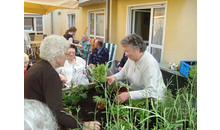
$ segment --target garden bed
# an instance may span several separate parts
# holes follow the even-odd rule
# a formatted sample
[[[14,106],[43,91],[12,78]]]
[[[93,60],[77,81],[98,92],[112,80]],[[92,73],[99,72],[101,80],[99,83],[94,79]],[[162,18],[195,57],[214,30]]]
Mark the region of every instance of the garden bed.
[[[84,121],[99,121],[102,125],[102,130],[112,130],[132,129],[136,130],[165,129],[173,129],[177,130],[186,129],[197,129],[197,79],[196,75],[193,79],[188,79],[188,84],[182,88],[177,89],[174,95],[169,89],[165,89],[165,98],[161,101],[154,99],[128,100],[122,104],[118,104],[115,99],[115,95],[121,93],[114,91],[115,89],[125,91],[120,88],[125,87],[129,90],[130,86],[126,84],[115,82],[108,87],[103,87],[103,83],[107,84],[106,81],[97,81],[96,79],[96,84],[93,83],[93,85],[89,84],[87,87],[81,86],[78,88],[73,88],[75,92],[65,93],[68,95],[72,94],[71,99],[68,99],[68,102],[64,100],[64,104],[67,105],[72,99],[80,101],[74,104],[70,105],[69,104],[69,108],[73,108],[72,111],[73,115],[78,119]],[[100,101],[104,101],[105,106],[105,110],[98,110],[96,105]],[[100,94],[100,91],[104,93]],[[75,90],[80,90],[76,92]],[[102,86],[100,89],[100,85]],[[64,95],[64,99],[66,96]]]
[[[97,107],[96,103],[93,100],[93,96],[98,95],[100,96],[102,94],[97,93],[95,89],[96,88],[90,88],[87,94],[88,97],[85,99],[83,99],[77,103],[79,104],[75,105],[80,107],[79,115],[79,119],[81,119],[83,121],[93,121],[95,119],[97,121],[101,122],[105,121],[106,116],[105,115],[107,114],[103,113],[105,110],[106,109],[102,110],[98,110]],[[76,110],[73,110],[73,113],[76,113]]]

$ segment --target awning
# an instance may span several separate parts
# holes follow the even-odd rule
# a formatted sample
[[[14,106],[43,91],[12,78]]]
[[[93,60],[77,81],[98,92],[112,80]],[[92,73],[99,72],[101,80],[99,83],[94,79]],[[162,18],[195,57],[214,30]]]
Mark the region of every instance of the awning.
[[[24,0],[24,13],[30,13],[43,14],[47,14],[57,9],[78,9],[79,2],[76,0]]]

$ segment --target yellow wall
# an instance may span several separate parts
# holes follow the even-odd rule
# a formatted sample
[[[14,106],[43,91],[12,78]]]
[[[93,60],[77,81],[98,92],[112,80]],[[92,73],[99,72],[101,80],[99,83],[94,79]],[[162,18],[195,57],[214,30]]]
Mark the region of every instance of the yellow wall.
[[[197,0],[110,0],[110,9],[109,16],[110,14],[109,23],[109,42],[117,44],[117,50],[115,59],[120,60],[122,56],[124,50],[120,44],[121,39],[125,37],[126,33],[127,8],[128,5],[133,5],[138,4],[149,3],[162,2],[167,1],[167,10],[166,19],[165,36],[164,43],[163,62],[177,62],[177,63],[181,60],[197,60]],[[66,26],[66,13],[76,12],[76,29],[77,27],[76,39],[79,41],[87,26],[87,11],[95,9],[105,8],[107,6],[104,4],[98,4],[84,7],[80,7],[79,10],[61,10],[61,17],[62,21],[60,27],[61,25],[61,35],[63,35],[67,29]],[[106,12],[105,15],[106,18]],[[50,25],[49,28],[50,30]]]
[[[165,36],[164,45],[163,62],[175,62],[179,63],[179,61],[184,60],[197,60],[197,1],[195,0],[167,0],[167,14],[166,21]],[[113,0],[114,3],[117,8],[116,23],[116,27],[117,31],[115,32],[111,32],[111,34],[115,34],[116,35],[116,39],[114,42],[118,44],[116,56],[116,60],[120,60],[122,56],[123,50],[123,49],[120,44],[120,40],[126,35],[125,29],[126,30],[127,8],[128,5],[157,2],[162,2],[165,0],[134,0],[136,1],[130,0]]]
[[[76,35],[76,40],[81,40],[81,37],[84,33],[86,29],[88,24],[87,23],[87,16],[88,10],[101,9],[105,8],[106,5],[104,4],[98,4],[96,5],[86,6],[82,8],[81,6],[79,9],[80,10],[62,10],[62,34],[64,34],[67,29],[66,26],[67,28],[66,21],[66,14],[69,13],[75,12],[76,14],[76,26],[77,30]],[[87,28],[86,35],[88,34],[88,30]]]
[[[165,36],[164,52],[163,61],[165,62],[175,62],[179,63],[179,61],[184,60],[197,60],[197,1],[195,0],[168,0],[167,11],[166,29]]]

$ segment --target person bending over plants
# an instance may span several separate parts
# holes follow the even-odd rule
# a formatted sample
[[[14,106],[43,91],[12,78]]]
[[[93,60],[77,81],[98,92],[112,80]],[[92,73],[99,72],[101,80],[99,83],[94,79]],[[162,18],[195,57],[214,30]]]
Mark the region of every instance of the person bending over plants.
[[[128,92],[124,92],[120,94],[116,97],[118,99],[119,103],[122,103],[126,101],[130,97],[131,100],[134,100],[146,98],[152,98],[161,100],[163,98],[164,94],[164,88],[167,88],[166,87],[163,81],[162,74],[159,67],[158,63],[156,60],[149,52],[145,51],[146,49],[146,44],[140,36],[136,34],[129,34],[129,35],[123,38],[120,42],[124,49],[125,53],[128,57],[128,59],[121,71],[114,75],[110,76],[107,77],[108,83],[110,85],[115,81],[115,77],[119,81],[127,79],[128,83],[132,84],[131,87],[132,91]]]

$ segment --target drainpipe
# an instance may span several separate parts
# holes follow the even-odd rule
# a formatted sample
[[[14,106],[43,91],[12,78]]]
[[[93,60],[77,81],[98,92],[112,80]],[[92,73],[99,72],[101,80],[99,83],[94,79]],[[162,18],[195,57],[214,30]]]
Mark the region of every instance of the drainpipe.
[[[108,38],[109,33],[108,35],[109,27],[109,0],[106,0],[106,14],[107,12],[106,17],[106,35],[105,42],[108,43],[109,37]]]
[[[53,34],[53,10],[51,13],[51,34]]]

